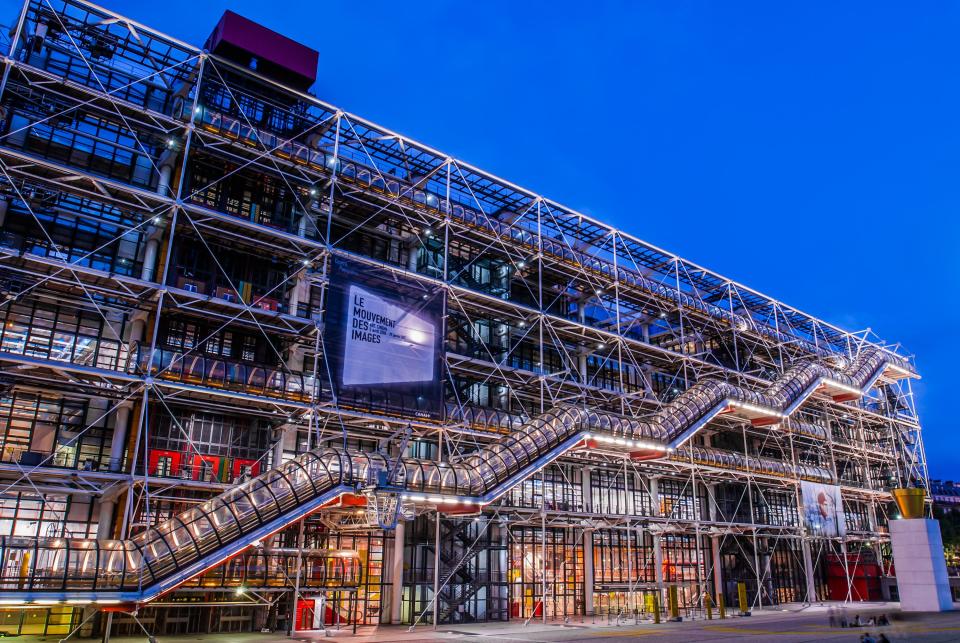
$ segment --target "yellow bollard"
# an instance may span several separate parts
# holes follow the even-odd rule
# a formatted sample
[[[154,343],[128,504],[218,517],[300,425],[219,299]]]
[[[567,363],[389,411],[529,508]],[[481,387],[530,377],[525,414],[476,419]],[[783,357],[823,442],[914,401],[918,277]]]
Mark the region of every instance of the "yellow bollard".
[[[709,593],[704,593],[704,606],[706,611],[707,619],[712,621],[713,617],[713,605],[711,597]]]
[[[746,616],[750,615],[748,608],[746,584],[743,582],[738,582],[738,595],[740,614],[742,616]]]
[[[719,619],[726,619],[725,603],[725,599],[722,593],[718,597],[718,603]]]

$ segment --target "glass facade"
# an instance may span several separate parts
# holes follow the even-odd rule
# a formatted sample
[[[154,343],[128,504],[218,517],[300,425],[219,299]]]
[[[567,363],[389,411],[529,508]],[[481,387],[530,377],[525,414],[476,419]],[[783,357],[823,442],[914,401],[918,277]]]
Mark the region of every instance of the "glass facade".
[[[0,609],[0,631],[61,637],[79,624],[89,599],[141,605],[140,620],[155,634],[367,626],[383,622],[450,623],[650,615],[676,586],[681,610],[701,610],[705,593],[734,605],[742,582],[754,607],[833,597],[838,561],[854,554],[889,576],[890,487],[926,484],[922,444],[912,393],[913,364],[877,337],[848,333],[588,217],[295,90],[270,63],[254,69],[225,50],[205,51],[82,2],[26,0],[22,19],[9,34],[0,102],[0,164],[8,170],[0,197],[0,511],[0,599],[22,600],[26,609]],[[330,345],[333,261],[362,264],[396,291],[414,290],[437,305],[436,400],[403,391],[400,381],[336,387],[339,347]],[[839,487],[844,533],[835,540],[812,536],[805,523],[803,484]],[[140,635],[138,623],[117,613],[113,634]],[[380,354],[374,361],[401,364],[401,357]]]

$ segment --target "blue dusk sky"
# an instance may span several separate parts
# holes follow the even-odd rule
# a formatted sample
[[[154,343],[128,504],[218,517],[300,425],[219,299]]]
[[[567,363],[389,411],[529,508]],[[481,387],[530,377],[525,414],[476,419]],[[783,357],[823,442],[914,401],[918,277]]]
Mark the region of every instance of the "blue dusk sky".
[[[915,385],[931,476],[960,479],[960,448],[957,437],[960,396],[950,383],[960,365],[960,336],[960,179],[960,4],[945,2],[606,2],[505,2],[408,2],[196,0],[103,0],[106,7],[199,46],[227,7],[320,51],[320,68],[314,92],[321,98],[611,224],[825,320],[852,331],[868,328],[914,353],[923,379]],[[4,23],[14,19],[19,3],[0,0]]]

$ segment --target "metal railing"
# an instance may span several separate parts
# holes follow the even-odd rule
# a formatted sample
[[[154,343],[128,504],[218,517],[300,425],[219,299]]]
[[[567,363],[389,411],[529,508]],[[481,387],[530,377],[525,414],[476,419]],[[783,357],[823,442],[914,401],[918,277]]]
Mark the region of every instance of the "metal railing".
[[[319,508],[338,495],[379,488],[401,493],[409,502],[487,504],[570,449],[602,439],[627,451],[640,445],[661,459],[720,410],[742,401],[775,409],[793,409],[823,378],[865,388],[886,368],[888,356],[878,351],[866,354],[841,373],[817,364],[805,364],[787,373],[761,393],[720,382],[701,382],[683,392],[650,419],[641,420],[596,410],[563,405],[552,408],[456,464],[404,457],[395,466],[382,455],[330,448],[307,452],[127,540],[90,540],[7,538],[0,541],[1,590],[32,594],[52,591],[67,592],[116,593],[120,599],[135,602],[151,600]],[[675,453],[676,458],[689,455],[721,467],[768,471],[774,475],[830,477],[829,472],[811,467],[795,469],[792,464],[699,448]]]

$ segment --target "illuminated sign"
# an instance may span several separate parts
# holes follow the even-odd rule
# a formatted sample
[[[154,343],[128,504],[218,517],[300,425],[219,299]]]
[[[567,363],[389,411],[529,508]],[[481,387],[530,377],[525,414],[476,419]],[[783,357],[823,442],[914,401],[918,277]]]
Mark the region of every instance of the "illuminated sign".
[[[436,327],[423,316],[357,285],[351,285],[348,290],[347,332],[344,350],[342,384],[347,386],[431,381],[435,379],[435,359]]]
[[[441,372],[443,331],[443,293],[435,288],[381,269],[338,257],[334,259],[331,274],[328,307],[325,318],[325,350],[330,358],[332,383],[339,402],[354,408],[420,418],[443,419],[443,381]]]

